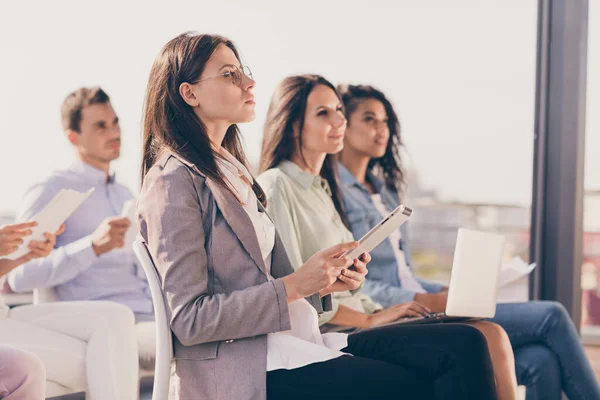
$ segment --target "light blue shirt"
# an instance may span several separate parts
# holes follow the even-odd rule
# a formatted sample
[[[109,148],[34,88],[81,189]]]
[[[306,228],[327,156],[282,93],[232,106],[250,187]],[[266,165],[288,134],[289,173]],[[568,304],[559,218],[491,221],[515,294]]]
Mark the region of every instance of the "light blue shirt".
[[[113,174],[108,180],[104,171],[95,168],[81,161],[76,161],[66,169],[53,172],[45,181],[34,185],[28,190],[17,215],[17,220],[28,220],[34,216],[62,189],[72,189],[83,193],[94,187],[94,191],[85,201],[65,222],[65,232],[58,237],[55,249],[48,257],[31,261],[13,270],[8,276],[9,284],[14,291],[19,292],[42,288],[54,287],[60,299],[65,301],[84,300],[103,300],[112,301],[126,305],[136,313],[144,313],[149,314],[153,312],[150,290],[143,271],[131,249],[116,249],[97,257],[93,249],[90,236],[105,218],[119,216],[125,202],[134,197],[128,188],[116,182]],[[137,229],[134,223],[130,229]]]
[[[386,240],[370,252],[372,258],[368,266],[369,270],[362,290],[374,300],[386,307],[408,302],[415,299],[416,291],[403,287],[398,274],[398,263],[390,241]],[[353,235],[358,240],[382,220],[381,214],[373,202],[371,194],[366,187],[359,183],[349,171],[341,164],[338,164],[341,190],[345,209]],[[399,206],[401,202],[398,193],[385,185],[380,178],[368,173],[367,178],[387,209],[392,210]],[[411,268],[412,263],[409,245],[409,239],[408,222],[401,226],[402,238],[399,245],[405,257],[406,264]],[[442,290],[443,286],[432,282],[417,278],[417,280],[428,293],[436,293]]]

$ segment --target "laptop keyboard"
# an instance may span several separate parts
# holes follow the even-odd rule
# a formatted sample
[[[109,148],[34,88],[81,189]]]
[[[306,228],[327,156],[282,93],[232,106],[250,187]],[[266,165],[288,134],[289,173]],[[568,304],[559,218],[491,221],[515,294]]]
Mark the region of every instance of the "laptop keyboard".
[[[431,313],[424,316],[424,318],[428,319],[433,318],[437,318],[444,317],[446,315],[445,312],[440,312],[436,313]]]

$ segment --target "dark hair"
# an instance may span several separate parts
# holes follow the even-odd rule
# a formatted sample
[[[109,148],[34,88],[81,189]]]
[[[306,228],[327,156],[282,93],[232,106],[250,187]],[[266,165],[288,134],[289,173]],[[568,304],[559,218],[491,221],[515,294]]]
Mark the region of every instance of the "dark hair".
[[[213,149],[205,125],[180,95],[179,88],[182,83],[195,81],[201,76],[206,64],[219,46],[224,45],[231,49],[239,61],[239,54],[233,42],[222,36],[189,32],[175,37],[162,48],[151,69],[144,106],[141,177],[142,181],[163,150],[167,149],[193,163],[204,174],[231,192],[216,164],[217,153]],[[231,124],[225,135],[222,146],[244,165],[248,165],[242,146],[238,127]],[[258,198],[265,205],[265,195],[255,180],[252,187]]]
[[[72,130],[79,133],[81,128],[82,110],[89,105],[98,104],[104,104],[110,102],[109,96],[99,87],[88,88],[86,87],[82,87],[66,96],[61,107],[61,116],[63,128],[65,130]]]
[[[302,132],[303,128],[308,96],[316,86],[321,85],[331,88],[338,98],[342,101],[336,89],[328,80],[318,75],[299,75],[285,78],[277,87],[271,99],[264,128],[260,165],[260,173],[274,167],[285,160],[291,160],[295,147],[293,125],[298,123],[299,139],[299,147],[302,157]],[[329,183],[332,194],[332,199],[335,207],[345,225],[349,226],[343,207],[343,203],[338,182],[337,159],[336,155],[327,154],[319,175]]]
[[[404,188],[405,182],[405,174],[402,168],[402,162],[400,154],[400,148],[404,145],[401,136],[401,132],[399,119],[391,103],[382,92],[371,86],[363,85],[339,85],[338,90],[342,98],[346,111],[348,122],[350,125],[350,116],[361,102],[368,99],[374,99],[380,101],[384,106],[387,116],[390,135],[385,154],[380,158],[374,158],[370,160],[368,167],[368,171],[376,175],[381,175],[386,185],[390,189],[401,193]]]

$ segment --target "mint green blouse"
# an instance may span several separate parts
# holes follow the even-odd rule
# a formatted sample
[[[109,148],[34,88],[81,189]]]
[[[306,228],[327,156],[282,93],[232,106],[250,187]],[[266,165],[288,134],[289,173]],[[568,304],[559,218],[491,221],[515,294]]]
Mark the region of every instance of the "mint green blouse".
[[[293,267],[297,269],[314,254],[319,251],[337,244],[354,240],[353,236],[343,223],[333,203],[329,186],[326,180],[302,170],[299,166],[290,161],[284,161],[275,168],[266,171],[257,178],[267,197],[267,211],[277,229]],[[383,308],[369,297],[358,291],[335,293],[333,297],[333,310],[321,315],[319,321],[320,325],[327,323],[337,312],[340,304],[365,313],[372,313]]]

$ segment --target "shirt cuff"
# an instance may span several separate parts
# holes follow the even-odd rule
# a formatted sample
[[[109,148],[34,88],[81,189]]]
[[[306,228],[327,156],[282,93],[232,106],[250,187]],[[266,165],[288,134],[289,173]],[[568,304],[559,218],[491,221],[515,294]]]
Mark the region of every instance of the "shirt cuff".
[[[331,307],[332,305],[331,311],[327,311],[319,315],[319,326],[322,326],[332,319],[337,313],[339,308],[339,301],[332,297],[331,298]]]
[[[334,297],[330,294],[321,298],[321,305],[323,310],[322,311],[324,312],[331,311],[333,307],[332,302],[332,298]]]
[[[370,297],[366,295],[363,295],[359,298],[361,299],[361,303],[365,312],[365,313],[370,314],[383,310],[383,306],[380,304],[373,301]]]
[[[74,260],[74,264],[79,266],[81,270],[91,265],[98,257],[93,249],[91,237],[87,236],[69,244],[63,247],[65,254],[69,259]]]
[[[276,295],[280,321],[280,331],[286,331],[291,329],[291,323],[289,314],[289,310],[287,300],[287,294],[285,290],[285,285],[281,279],[277,279],[270,281],[273,285],[275,290]]]

